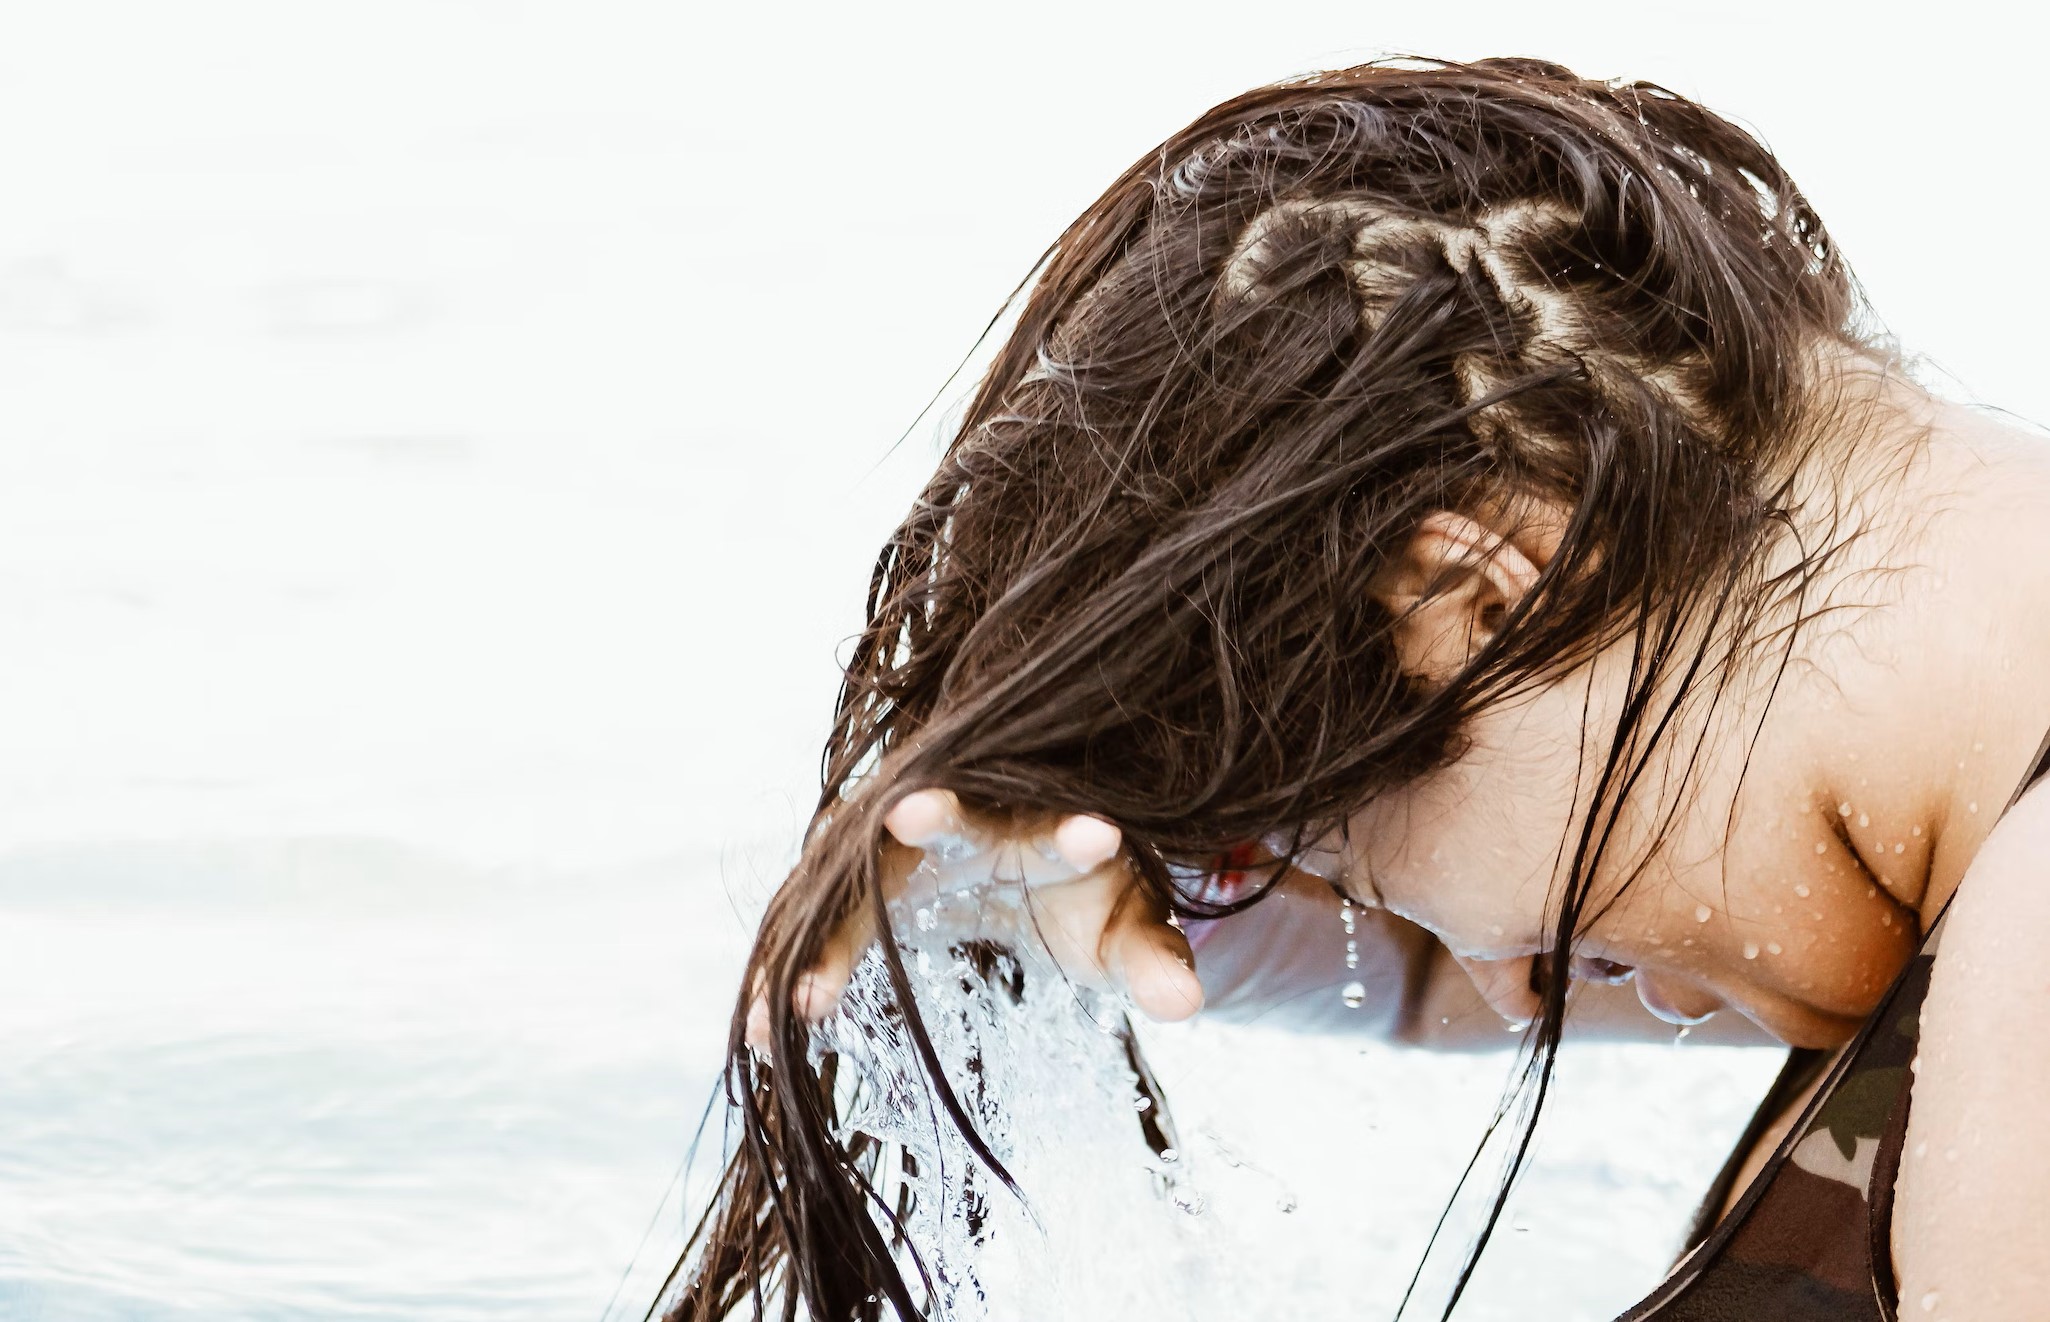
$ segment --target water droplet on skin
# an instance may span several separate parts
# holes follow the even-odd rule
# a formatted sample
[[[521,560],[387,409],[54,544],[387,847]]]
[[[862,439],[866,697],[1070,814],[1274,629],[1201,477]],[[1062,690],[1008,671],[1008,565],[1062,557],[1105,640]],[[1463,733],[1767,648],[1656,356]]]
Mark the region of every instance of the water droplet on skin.
[[[1151,1109],[1152,1105],[1151,1099],[1145,1096],[1139,1096],[1134,1099],[1133,1105],[1135,1110],[1142,1113]]]
[[[1347,1008],[1357,1009],[1363,1004],[1366,997],[1366,990],[1361,982],[1356,981],[1346,983],[1341,992],[1341,997],[1344,1004]]]
[[[1500,925],[1491,925],[1490,930],[1491,935],[1499,936],[1503,934],[1504,928]]]
[[[1160,1150],[1159,1157],[1163,1163],[1172,1164],[1178,1161],[1180,1155],[1178,1149],[1171,1147]]]
[[[1946,1148],[1943,1155],[1946,1161],[1956,1161],[1958,1153],[1955,1147]]]
[[[1852,810],[1852,805],[1847,801],[1838,804],[1838,812],[1840,816],[1848,817]]]
[[[1797,884],[1794,888],[1794,892],[1798,898],[1806,898],[1810,896],[1811,892],[1811,888],[1805,884]]]
[[[1891,927],[1893,922],[1893,915],[1889,912],[1885,912],[1881,914],[1881,921],[1883,926]]]
[[[1784,912],[1784,906],[1776,904],[1773,908],[1773,912],[1776,914],[1780,914]]]
[[[1923,833],[1922,828],[1918,825],[1911,827],[1911,835],[1915,837],[1920,837]]]
[[[1779,955],[1783,953],[1783,947],[1777,942],[1768,942],[1766,948],[1768,953],[1775,955]]]
[[[1913,1151],[1913,1155],[1918,1159],[1926,1158],[1928,1150],[1928,1142],[1925,1140],[1917,1143]]]
[[[1819,840],[1814,847],[1814,852],[1818,855],[1824,854],[1827,848],[1826,843]]]
[[[1870,819],[1869,814],[1861,812],[1858,816],[1858,825],[1861,827],[1869,827],[1870,823]]]
[[[1759,957],[1760,949],[1756,943],[1748,942],[1743,947],[1743,955],[1746,960],[1754,960]]]
[[[1694,916],[1697,923],[1705,923],[1709,921],[1712,915],[1711,909],[1705,905],[1697,905]]]
[[[1925,1293],[1919,1301],[1921,1309],[1926,1312],[1933,1311],[1941,1300],[1939,1292],[1932,1290]]]
[[[1976,801],[1968,802],[1967,811],[1976,815],[1980,807]]]
[[[1691,947],[1695,944],[1693,938],[1687,938],[1682,941],[1683,947]]]
[[[1905,853],[1906,846],[1905,842],[1895,843],[1894,852],[1897,856]]]
[[[1982,741],[1975,741],[1972,747],[1972,752],[1977,753],[1983,751],[1984,745]]]

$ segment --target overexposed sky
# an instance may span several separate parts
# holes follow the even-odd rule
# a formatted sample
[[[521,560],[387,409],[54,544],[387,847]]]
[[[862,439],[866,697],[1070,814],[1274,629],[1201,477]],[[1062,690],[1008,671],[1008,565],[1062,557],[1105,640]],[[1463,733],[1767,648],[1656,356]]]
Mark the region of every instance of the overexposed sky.
[[[1208,105],[1258,81],[1389,52],[1546,55],[1591,74],[1651,77],[1754,124],[1806,185],[1892,327],[1978,398],[2050,418],[2035,332],[2050,286],[2039,252],[2045,105],[2031,37],[1992,3],[1886,10],[1801,5],[1181,3],[729,5],[579,2],[11,1],[0,17],[0,625],[0,841],[337,832],[393,837],[484,857],[623,857],[788,833],[801,817],[834,684],[833,649],[855,626],[870,556],[932,461],[936,424],[889,450],[1038,252],[1125,164]]]

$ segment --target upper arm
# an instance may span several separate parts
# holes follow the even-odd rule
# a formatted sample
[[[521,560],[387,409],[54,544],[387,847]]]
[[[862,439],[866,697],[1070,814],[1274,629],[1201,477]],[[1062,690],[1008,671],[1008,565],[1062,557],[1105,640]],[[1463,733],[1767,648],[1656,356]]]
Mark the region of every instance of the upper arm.
[[[2050,1096],[2050,1037],[2042,1018],[2050,1002],[2050,796],[2045,787],[2025,795],[1994,829],[1971,863],[1946,916],[1923,1014],[1907,1140],[1897,1181],[1892,1234],[1903,1297],[1918,1303],[1932,1293],[1931,1316],[1997,1321],[2041,1317],[2050,1286],[2050,1124],[2045,1123],[2044,1097]]]

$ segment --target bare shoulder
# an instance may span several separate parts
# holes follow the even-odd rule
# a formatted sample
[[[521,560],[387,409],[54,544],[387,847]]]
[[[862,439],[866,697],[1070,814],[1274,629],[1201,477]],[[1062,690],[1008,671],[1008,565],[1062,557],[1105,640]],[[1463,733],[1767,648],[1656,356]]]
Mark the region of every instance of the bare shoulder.
[[[1901,1294],[1932,1316],[1998,1322],[2038,1317],[2050,1288],[2050,1128],[2042,1124],[2042,1098],[2050,1093],[2050,1035],[2040,1031],[2043,1010],[2050,997],[2050,785],[2038,785],[2005,814],[1974,856],[1948,912],[1924,1007],[1906,1147],[1897,1180],[1892,1239]]]

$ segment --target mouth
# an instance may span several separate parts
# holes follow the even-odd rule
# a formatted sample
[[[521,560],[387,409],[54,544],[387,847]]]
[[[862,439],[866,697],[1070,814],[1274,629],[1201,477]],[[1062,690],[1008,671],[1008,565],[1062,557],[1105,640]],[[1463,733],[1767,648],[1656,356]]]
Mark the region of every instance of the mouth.
[[[1613,961],[1587,955],[1574,955],[1570,965],[1570,976],[1575,980],[1613,985],[1619,985],[1629,982],[1635,977],[1636,968]]]

